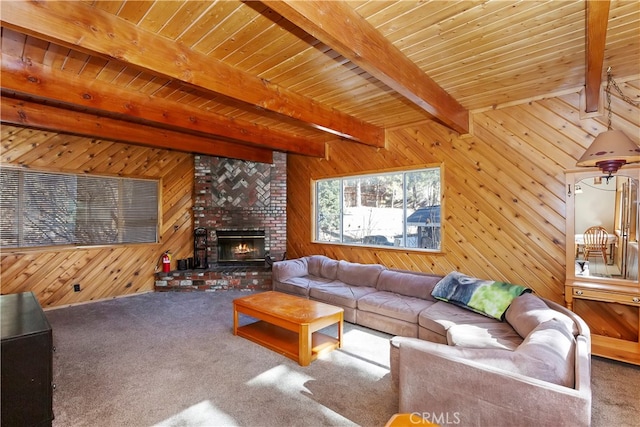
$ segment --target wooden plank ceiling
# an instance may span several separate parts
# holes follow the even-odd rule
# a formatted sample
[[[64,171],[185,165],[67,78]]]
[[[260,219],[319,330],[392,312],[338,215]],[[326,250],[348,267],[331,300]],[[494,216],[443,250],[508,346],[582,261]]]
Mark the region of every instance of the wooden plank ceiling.
[[[469,113],[586,87],[587,109],[597,110],[600,84],[610,66],[615,77],[640,76],[640,4],[637,0],[609,2],[472,0],[452,1],[93,1],[65,2],[5,1],[1,3],[2,39],[1,77],[3,122],[101,138],[206,154],[269,162],[273,150],[318,157],[325,157],[325,142],[340,137],[344,142],[384,146],[385,131],[434,119],[461,134],[469,133]]]

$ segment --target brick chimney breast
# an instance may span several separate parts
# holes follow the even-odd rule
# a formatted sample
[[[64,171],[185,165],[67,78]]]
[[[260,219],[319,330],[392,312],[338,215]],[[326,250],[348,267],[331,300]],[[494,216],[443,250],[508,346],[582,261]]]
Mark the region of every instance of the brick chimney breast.
[[[274,258],[280,259],[286,251],[286,153],[273,152],[273,164],[258,163],[225,158],[200,155],[195,155],[195,176],[194,227],[205,227],[208,231],[208,259],[214,263],[217,259],[217,241],[216,230],[265,230],[265,251]]]

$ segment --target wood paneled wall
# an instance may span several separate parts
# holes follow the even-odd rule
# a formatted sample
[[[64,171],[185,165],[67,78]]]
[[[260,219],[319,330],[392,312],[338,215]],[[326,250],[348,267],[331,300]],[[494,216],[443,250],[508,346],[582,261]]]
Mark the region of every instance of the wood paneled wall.
[[[564,170],[576,168],[575,163],[597,134],[606,130],[606,117],[581,118],[579,93],[566,94],[473,114],[473,136],[461,137],[434,122],[388,132],[386,148],[379,149],[336,141],[330,144],[329,158],[320,160],[291,155],[288,164],[288,258],[319,253],[335,258],[364,263],[377,262],[389,267],[445,274],[455,269],[471,275],[525,284],[544,297],[562,303],[565,277],[565,203]],[[444,236],[442,253],[428,253],[404,250],[361,248],[339,245],[311,243],[311,180],[357,172],[376,171],[425,164],[442,164],[444,168]],[[622,129],[637,141],[640,134],[640,110],[613,96],[613,129]],[[626,95],[638,99],[640,83],[636,78],[621,85]]]
[[[91,173],[120,176],[160,179],[161,197],[161,214],[160,243],[99,247],[59,249],[38,249],[14,252],[3,250],[0,256],[0,289],[2,294],[33,291],[44,308],[151,291],[154,287],[154,272],[160,256],[167,249],[173,254],[173,268],[177,259],[192,256],[193,232],[192,216],[194,168],[192,155],[174,151],[149,148],[12,126],[2,125],[2,150],[0,155],[1,165],[17,165],[45,171]],[[73,292],[73,284],[81,284],[81,292]]]
[[[294,155],[288,156],[288,202],[287,249],[289,258],[317,253],[357,262],[378,262],[390,267],[445,274],[453,269],[481,277],[490,277],[528,285],[541,295],[559,302],[563,302],[565,230],[565,203],[564,170],[575,168],[575,162],[597,134],[606,129],[605,117],[581,119],[579,93],[569,94],[473,114],[473,136],[461,137],[434,122],[388,131],[386,149],[338,141],[330,143],[328,160]],[[153,290],[153,272],[163,250],[171,250],[175,259],[192,256],[193,156],[188,154],[3,125],[1,163],[54,171],[87,172],[160,179],[162,184],[161,244],[61,250],[38,250],[0,253],[0,284],[2,293],[34,291],[45,308]],[[442,253],[433,254],[404,250],[375,249],[311,243],[311,179],[424,164],[442,164],[444,168],[444,239]],[[640,134],[640,110],[613,96],[613,128],[623,130],[636,140]],[[584,309],[586,318],[590,311],[596,312],[603,330],[617,331],[616,319],[637,317],[637,313],[606,313],[599,309]],[[625,94],[636,100],[640,95],[640,78],[620,83]],[[73,293],[74,283],[81,283],[82,292]]]

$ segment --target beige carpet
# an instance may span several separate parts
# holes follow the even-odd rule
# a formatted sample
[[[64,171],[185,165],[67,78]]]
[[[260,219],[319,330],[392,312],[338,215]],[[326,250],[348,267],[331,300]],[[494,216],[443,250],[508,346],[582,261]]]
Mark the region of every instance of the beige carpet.
[[[325,355],[307,367],[301,367],[294,362],[247,340],[232,335],[232,299],[247,294],[231,291],[213,293],[153,293],[46,311],[54,333],[54,381],[57,388],[54,394],[54,427],[89,426],[382,426],[397,409],[397,394],[392,390],[389,374],[388,335],[346,323],[344,348]],[[640,409],[640,367],[593,358],[593,426],[636,426]]]
[[[592,427],[640,427],[640,366],[633,365],[595,356],[592,359],[592,390],[593,394]]]

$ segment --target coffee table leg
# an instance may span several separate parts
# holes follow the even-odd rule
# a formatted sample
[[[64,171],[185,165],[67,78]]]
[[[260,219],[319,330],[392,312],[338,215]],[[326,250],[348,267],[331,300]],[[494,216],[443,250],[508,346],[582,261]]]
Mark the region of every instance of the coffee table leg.
[[[308,324],[301,324],[299,328],[299,364],[302,366],[308,366],[311,362],[312,340],[312,335]]]
[[[337,336],[338,342],[338,348],[342,348],[343,330],[343,312],[342,314],[341,312],[340,317],[338,324],[338,338]]]
[[[233,309],[233,334],[234,336],[237,335],[238,321],[238,311],[237,311],[235,303],[234,302]]]

